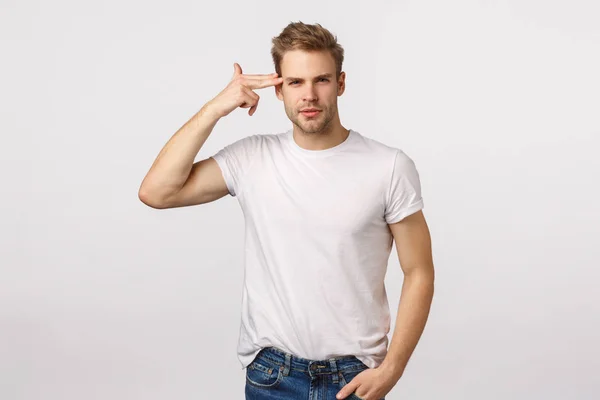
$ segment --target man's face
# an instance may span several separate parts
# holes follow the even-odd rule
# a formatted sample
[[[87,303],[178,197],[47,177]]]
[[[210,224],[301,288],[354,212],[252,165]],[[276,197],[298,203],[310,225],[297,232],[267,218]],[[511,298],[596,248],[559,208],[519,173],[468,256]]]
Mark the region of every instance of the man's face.
[[[300,50],[286,52],[281,62],[281,75],[284,79],[283,83],[275,87],[277,97],[284,102],[285,111],[289,119],[300,129],[306,133],[319,133],[327,130],[331,121],[337,116],[337,97],[344,92],[345,72],[341,73],[339,81],[336,81],[335,73],[336,69],[334,58],[327,52],[308,52]],[[320,111],[313,115],[300,111],[308,108],[314,108]]]

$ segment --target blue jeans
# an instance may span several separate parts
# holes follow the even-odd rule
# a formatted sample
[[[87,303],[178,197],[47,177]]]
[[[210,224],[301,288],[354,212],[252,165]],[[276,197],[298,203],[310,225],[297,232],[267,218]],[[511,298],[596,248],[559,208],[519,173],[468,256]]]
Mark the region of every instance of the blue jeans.
[[[336,400],[335,395],[352,379],[361,372],[369,368],[353,355],[335,357],[325,360],[312,360],[298,357],[275,347],[267,347],[262,349],[246,369],[246,375],[245,396],[246,400]],[[363,400],[354,393],[344,399],[351,400]]]

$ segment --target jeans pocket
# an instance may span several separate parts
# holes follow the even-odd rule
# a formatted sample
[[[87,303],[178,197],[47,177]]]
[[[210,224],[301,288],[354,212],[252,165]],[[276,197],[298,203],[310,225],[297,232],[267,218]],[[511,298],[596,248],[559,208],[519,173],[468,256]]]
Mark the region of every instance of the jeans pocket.
[[[256,359],[250,363],[246,369],[246,377],[247,383],[253,386],[261,388],[274,388],[278,386],[283,377],[282,367],[270,363],[261,359]]]
[[[368,369],[368,367],[366,366],[354,366],[351,368],[346,368],[339,370],[339,375],[341,379],[342,385],[344,386],[357,376],[359,374],[364,371]]]
[[[346,385],[359,374],[366,370],[370,368],[364,364],[360,367],[353,367],[349,369],[343,369],[339,371],[340,381],[342,386]],[[360,397],[353,391],[346,399],[353,400],[365,400]],[[384,398],[379,400],[385,400],[385,396]]]

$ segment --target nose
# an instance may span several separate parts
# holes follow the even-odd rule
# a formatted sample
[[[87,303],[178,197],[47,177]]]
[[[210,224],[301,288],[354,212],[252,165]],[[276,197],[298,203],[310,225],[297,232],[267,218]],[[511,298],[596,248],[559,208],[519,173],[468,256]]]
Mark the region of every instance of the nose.
[[[305,103],[309,103],[314,102],[318,100],[316,92],[314,85],[308,84],[307,83],[305,91],[303,94],[303,100]]]

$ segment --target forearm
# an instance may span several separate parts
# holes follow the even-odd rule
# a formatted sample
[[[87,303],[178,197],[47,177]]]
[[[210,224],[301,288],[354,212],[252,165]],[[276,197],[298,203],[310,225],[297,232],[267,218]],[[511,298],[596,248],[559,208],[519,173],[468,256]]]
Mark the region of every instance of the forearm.
[[[396,379],[400,378],[421,336],[427,321],[434,292],[434,281],[433,270],[417,269],[409,275],[405,276],[393,334],[387,354],[380,367],[388,372]]]
[[[216,113],[212,112],[211,104],[207,103],[175,133],[160,151],[143,181],[139,191],[147,198],[153,198],[159,201],[182,188],[188,178],[196,156],[220,118]]]

